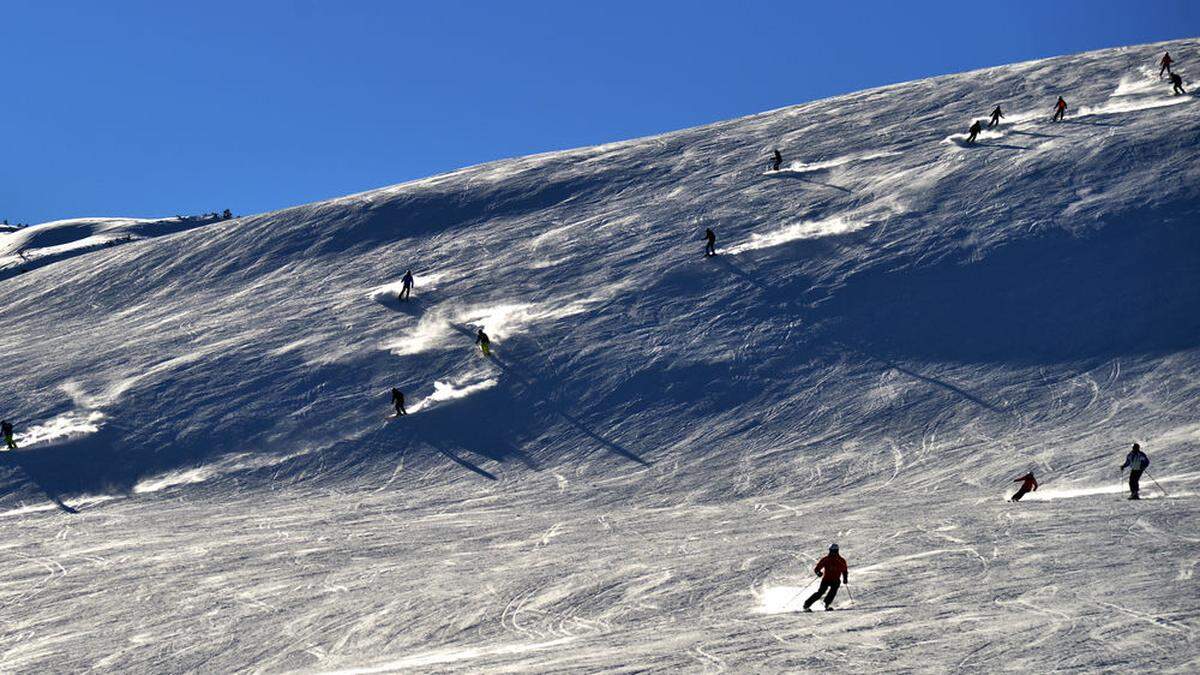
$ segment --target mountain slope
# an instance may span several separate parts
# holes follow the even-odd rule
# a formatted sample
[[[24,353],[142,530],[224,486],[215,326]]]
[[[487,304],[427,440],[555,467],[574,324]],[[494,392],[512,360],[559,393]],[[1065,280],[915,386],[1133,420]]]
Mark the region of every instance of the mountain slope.
[[[22,451],[4,456],[2,515],[14,527],[4,596],[12,617],[0,650],[2,669],[324,669],[343,667],[510,669],[691,668],[775,669],[1044,668],[1194,668],[1196,524],[1200,299],[1196,98],[1172,96],[1153,68],[1162,44],[1039,61],[897,85],[652,138],[492,163],[394,187],[91,251],[0,281],[2,370]],[[792,614],[816,554],[837,539],[851,564],[853,612],[826,617]],[[1124,503],[1116,469],[1130,442],[1143,441],[1171,498]],[[1018,506],[1003,502],[1008,481],[1031,469],[1046,486]],[[967,146],[964,131],[999,102],[1005,122]],[[385,421],[391,385],[409,394],[410,417]],[[1170,44],[1181,69],[1200,60],[1200,41]],[[413,301],[397,303],[395,285],[407,267],[418,279]],[[492,337],[497,357],[485,361],[471,345],[477,325]],[[717,230],[719,257],[701,258],[703,228]],[[1065,123],[1048,123],[1058,94],[1070,103]],[[772,147],[784,152],[785,170],[766,172]],[[81,511],[67,526],[52,503]]]
[[[0,280],[69,258],[90,253],[96,250],[187,230],[220,220],[216,213],[205,216],[177,216],[171,219],[152,220],[125,218],[81,218],[43,223],[36,226],[9,230],[0,230],[0,234],[9,235],[0,237]]]

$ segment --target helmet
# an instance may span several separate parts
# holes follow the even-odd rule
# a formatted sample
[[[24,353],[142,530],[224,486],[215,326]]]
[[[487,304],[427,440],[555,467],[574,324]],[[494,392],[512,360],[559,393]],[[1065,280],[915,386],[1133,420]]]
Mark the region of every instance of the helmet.
[[[833,552],[835,552],[839,550],[838,544],[834,543],[832,545],[831,543],[829,550]]]

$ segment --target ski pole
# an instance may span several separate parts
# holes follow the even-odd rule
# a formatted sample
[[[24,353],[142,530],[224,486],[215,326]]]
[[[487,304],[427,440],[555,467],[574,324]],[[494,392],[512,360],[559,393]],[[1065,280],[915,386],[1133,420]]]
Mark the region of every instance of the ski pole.
[[[793,603],[812,585],[813,581],[811,581],[802,587],[784,606],[785,607],[789,606]]]
[[[846,586],[846,590],[852,603],[854,603],[854,597],[851,589],[849,584],[847,582]]]
[[[1163,493],[1165,498],[1170,496],[1162,487],[1158,482],[1147,470],[1146,474]]]

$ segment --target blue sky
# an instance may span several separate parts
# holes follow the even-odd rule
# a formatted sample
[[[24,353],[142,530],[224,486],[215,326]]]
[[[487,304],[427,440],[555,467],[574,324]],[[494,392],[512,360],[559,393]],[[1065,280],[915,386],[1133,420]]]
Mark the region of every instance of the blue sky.
[[[255,213],[409,180],[484,161],[649,135],[894,82],[1073,52],[1200,35],[1200,1],[1143,2],[1052,0],[995,2],[671,2],[610,0],[590,2],[247,1],[165,2],[0,0],[0,52],[4,58],[0,122],[4,150],[0,165],[0,217],[21,223],[91,215],[157,216],[232,208],[235,213]]]

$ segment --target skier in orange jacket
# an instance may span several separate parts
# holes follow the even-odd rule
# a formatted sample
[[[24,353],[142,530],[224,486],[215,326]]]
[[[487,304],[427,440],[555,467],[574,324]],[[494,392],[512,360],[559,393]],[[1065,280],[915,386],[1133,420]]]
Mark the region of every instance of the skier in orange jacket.
[[[1036,491],[1038,488],[1038,484],[1032,473],[1031,471],[1025,475],[1012,481],[1015,482],[1021,482],[1023,486],[1011,497],[1011,501],[1015,502],[1019,501],[1026,494],[1031,491]]]
[[[848,584],[848,565],[845,559],[840,556],[838,549],[838,545],[835,543],[830,546],[829,553],[818,562],[814,569],[816,575],[822,578],[819,589],[805,601],[804,608],[805,612],[811,612],[810,606],[824,596],[825,607],[828,612],[842,583]]]
[[[1064,119],[1067,104],[1064,99],[1060,96],[1055,105],[1055,114],[1051,121],[1059,121]]]

